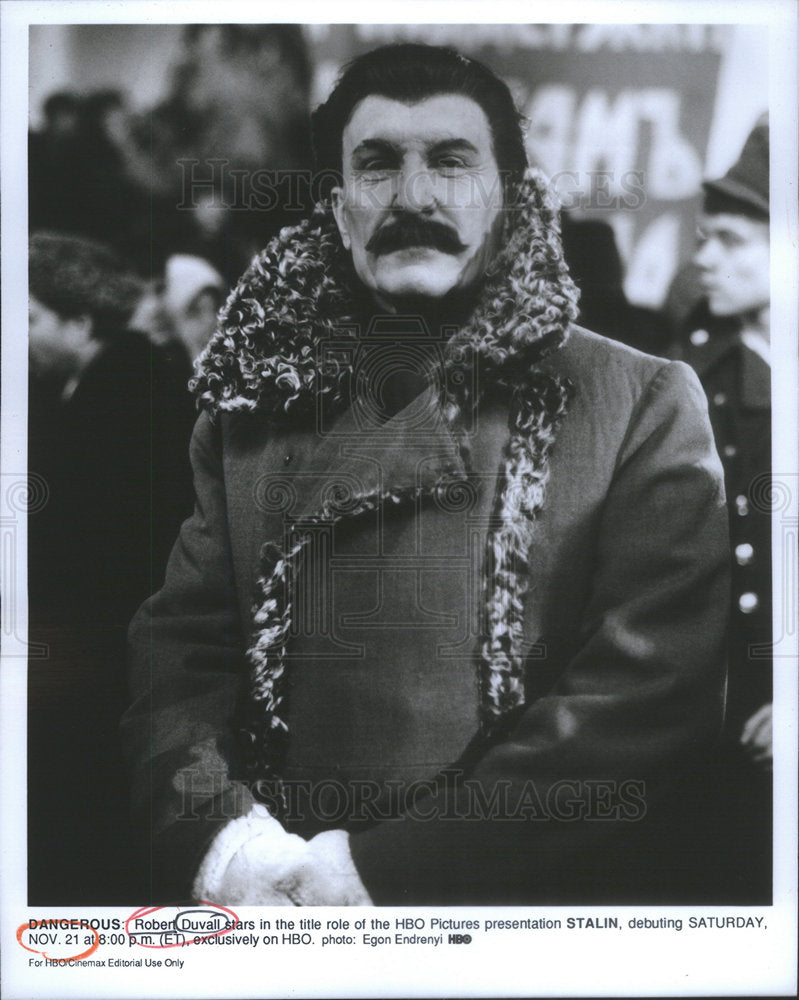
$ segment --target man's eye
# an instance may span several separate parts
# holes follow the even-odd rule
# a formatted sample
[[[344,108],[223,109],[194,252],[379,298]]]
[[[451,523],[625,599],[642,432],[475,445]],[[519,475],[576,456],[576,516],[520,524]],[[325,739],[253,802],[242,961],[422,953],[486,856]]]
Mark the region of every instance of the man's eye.
[[[452,154],[447,154],[437,158],[436,164],[440,169],[449,170],[455,170],[464,168],[466,166],[466,162],[459,156]]]
[[[359,165],[359,171],[367,173],[384,173],[392,169],[392,164],[384,158],[372,158],[365,161]]]
[[[719,235],[719,241],[725,249],[734,249],[740,247],[745,242],[739,235],[732,233],[723,233]]]

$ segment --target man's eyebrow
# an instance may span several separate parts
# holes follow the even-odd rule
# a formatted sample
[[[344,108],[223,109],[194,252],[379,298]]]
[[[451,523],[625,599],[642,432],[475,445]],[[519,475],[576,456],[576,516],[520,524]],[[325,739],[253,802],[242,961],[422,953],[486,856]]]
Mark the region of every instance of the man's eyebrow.
[[[734,226],[725,224],[721,225],[697,225],[697,233],[703,236],[708,237],[712,236],[719,237],[731,237],[745,239],[748,235]]]
[[[368,138],[363,140],[353,149],[351,154],[352,158],[368,153],[377,152],[397,154],[397,147],[388,140],[377,138]]]
[[[480,150],[471,142],[464,138],[453,137],[448,139],[441,140],[433,144],[427,152],[431,155],[445,151],[460,151],[478,154]]]
[[[378,138],[368,138],[361,141],[353,150],[351,154],[352,158],[368,153],[378,152],[398,155],[400,151],[397,145],[386,139]],[[427,150],[428,155],[435,155],[445,151],[460,151],[478,154],[479,150],[474,144],[465,138],[453,137],[434,142]]]

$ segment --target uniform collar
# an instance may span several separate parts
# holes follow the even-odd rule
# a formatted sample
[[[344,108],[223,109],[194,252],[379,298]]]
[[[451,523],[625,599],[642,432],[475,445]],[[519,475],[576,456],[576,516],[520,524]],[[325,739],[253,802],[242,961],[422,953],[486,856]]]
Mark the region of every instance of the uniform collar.
[[[771,366],[768,359],[768,345],[760,338],[753,334],[748,336],[744,334],[741,340],[741,383],[742,401],[745,406],[752,409],[769,409],[771,402]],[[753,346],[750,342],[753,339],[761,342]],[[761,344],[767,349],[764,353]]]
[[[769,409],[771,400],[770,386],[771,378],[771,369],[767,356],[760,344],[752,345],[753,334],[747,335],[737,331],[726,331],[722,333],[712,333],[702,329],[693,332],[685,347],[683,359],[694,368],[701,380],[705,380],[715,368],[736,354],[740,357],[740,388],[742,405],[750,409]]]
[[[683,359],[696,371],[700,378],[704,378],[712,368],[725,359],[741,345],[740,336],[737,331],[711,332],[704,328],[700,328],[693,331],[685,345]]]

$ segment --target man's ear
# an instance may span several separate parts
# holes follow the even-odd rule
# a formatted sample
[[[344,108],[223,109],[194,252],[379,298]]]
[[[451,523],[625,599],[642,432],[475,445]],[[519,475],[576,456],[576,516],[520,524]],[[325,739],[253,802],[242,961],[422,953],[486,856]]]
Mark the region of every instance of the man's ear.
[[[349,250],[351,247],[351,241],[346,221],[344,206],[344,196],[342,188],[338,187],[334,187],[331,191],[331,197],[332,209],[337,226],[345,249]]]
[[[64,325],[66,337],[73,346],[77,347],[81,347],[89,342],[92,338],[94,330],[94,323],[92,317],[88,314],[82,314],[75,317],[71,317],[66,320]]]

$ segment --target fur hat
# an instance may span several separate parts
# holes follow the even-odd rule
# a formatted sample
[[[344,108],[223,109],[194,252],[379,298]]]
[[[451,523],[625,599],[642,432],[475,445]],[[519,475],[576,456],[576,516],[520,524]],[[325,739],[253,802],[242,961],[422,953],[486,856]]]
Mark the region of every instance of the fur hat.
[[[88,314],[94,322],[93,336],[100,338],[115,332],[128,321],[143,292],[143,284],[106,245],[84,238],[56,232],[37,232],[32,235],[29,242],[29,293],[45,306],[66,319]]]

